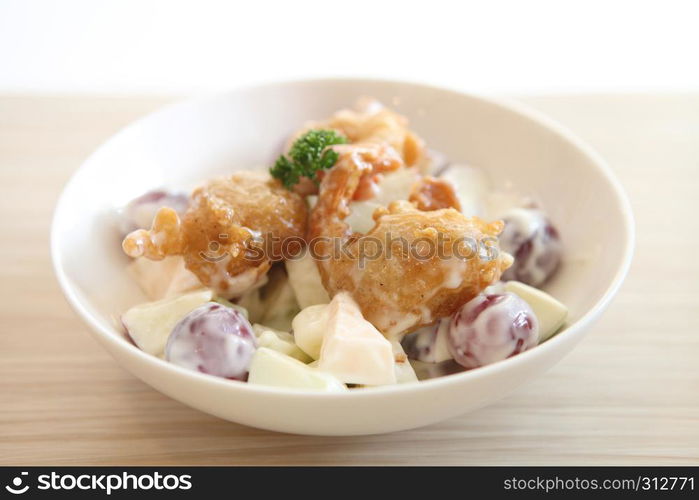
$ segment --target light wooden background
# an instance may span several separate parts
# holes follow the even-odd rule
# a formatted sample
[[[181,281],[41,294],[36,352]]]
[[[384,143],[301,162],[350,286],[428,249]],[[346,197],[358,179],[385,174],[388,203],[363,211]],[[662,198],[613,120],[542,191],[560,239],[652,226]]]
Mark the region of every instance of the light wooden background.
[[[92,339],[62,297],[52,273],[48,250],[48,233],[53,206],[64,183],[90,151],[123,125],[166,102],[158,99],[0,97],[0,371],[0,464],[699,464],[699,176],[699,95],[655,96],[596,96],[529,97],[521,100],[554,116],[595,146],[610,162],[630,194],[637,220],[638,240],[635,260],[626,284],[606,314],[577,349],[548,373],[493,406],[430,427],[388,435],[346,438],[319,438],[277,434],[236,425],[195,411],[163,396],[122,370]]]

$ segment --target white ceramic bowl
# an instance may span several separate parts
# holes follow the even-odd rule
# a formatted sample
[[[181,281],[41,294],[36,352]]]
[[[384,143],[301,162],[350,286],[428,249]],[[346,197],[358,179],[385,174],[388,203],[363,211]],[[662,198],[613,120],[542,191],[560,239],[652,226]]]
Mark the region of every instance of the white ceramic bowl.
[[[73,176],[58,202],[52,229],[52,255],[56,273],[66,296],[100,342],[120,364],[154,388],[190,406],[225,419],[269,430],[315,435],[358,435],[396,431],[430,424],[494,402],[554,364],[573,348],[612,299],[628,270],[633,250],[633,226],[630,206],[620,186],[603,160],[575,137],[554,122],[519,106],[417,84],[362,80],[325,80],[272,84],[173,105],[133,123],[102,145]],[[561,334],[525,353],[479,369],[412,384],[357,390],[342,394],[323,394],[250,385],[185,370],[142,352],[125,338],[117,319],[121,312],[145,299],[125,271],[128,260],[120,250],[120,237],[113,224],[113,211],[132,198],[154,187],[182,187],[212,176],[270,163],[285,137],[308,119],[321,118],[364,95],[374,96],[408,116],[414,129],[435,149],[444,152],[452,159],[484,168],[498,185],[511,181],[517,190],[541,199],[559,229],[566,248],[565,262],[547,289],[570,307],[570,324]]]

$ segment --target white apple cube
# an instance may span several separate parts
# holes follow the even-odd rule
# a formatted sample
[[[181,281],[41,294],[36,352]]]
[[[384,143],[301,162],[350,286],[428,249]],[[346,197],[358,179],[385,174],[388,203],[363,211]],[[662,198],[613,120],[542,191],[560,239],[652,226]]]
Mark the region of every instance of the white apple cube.
[[[127,271],[137,283],[150,300],[159,300],[179,295],[194,290],[204,288],[198,278],[190,271],[185,268],[184,259],[180,256],[171,256],[159,261],[154,261],[141,257],[133,260],[127,267]]]
[[[312,358],[317,360],[320,356],[323,338],[327,329],[327,319],[329,308],[328,304],[319,304],[306,307],[296,315],[292,321],[293,334],[296,345]]]
[[[561,327],[565,323],[568,313],[567,307],[547,293],[526,284],[516,281],[509,281],[505,283],[506,291],[514,293],[523,299],[529,304],[539,321],[539,342],[542,342],[552,337]]]
[[[248,383],[271,386],[314,390],[330,392],[341,392],[349,390],[342,382],[332,375],[307,365],[287,355],[266,347],[259,347],[254,355],[249,368]]]
[[[141,350],[156,356],[162,356],[169,336],[176,324],[190,312],[196,308],[212,300],[214,294],[209,290],[201,290],[176,297],[143,304],[133,307],[121,316],[121,320],[131,338]]]
[[[309,363],[313,360],[295,344],[293,336],[290,333],[278,330],[259,324],[253,324],[253,330],[257,338],[257,342],[258,346],[265,347],[272,349],[292,357],[304,363]]]
[[[302,256],[297,258],[286,260],[285,264],[289,280],[289,284],[293,290],[297,302],[301,309],[314,305],[321,304],[326,304],[330,302],[330,298],[322,283],[320,275],[315,261],[311,255],[310,251],[306,248]]]
[[[364,319],[358,306],[348,293],[342,292],[336,295],[328,306],[325,332],[323,337],[318,366],[320,370],[330,373],[345,383],[365,385],[383,385],[396,383],[395,363],[392,345],[371,323]]]

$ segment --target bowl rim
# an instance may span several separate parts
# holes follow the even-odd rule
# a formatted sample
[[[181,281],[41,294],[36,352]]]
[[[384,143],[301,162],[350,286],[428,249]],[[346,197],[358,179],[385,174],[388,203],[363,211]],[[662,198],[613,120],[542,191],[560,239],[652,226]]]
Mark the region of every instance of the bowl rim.
[[[576,341],[608,306],[627,275],[633,257],[635,241],[635,226],[630,202],[621,184],[606,161],[591,147],[567,128],[543,113],[509,98],[478,95],[452,88],[410,81],[373,78],[347,78],[339,77],[280,80],[236,87],[226,92],[208,94],[176,101],[161,107],[131,122],[103,141],[81,164],[71,175],[62,190],[55,207],[50,230],[50,251],[54,271],[61,289],[72,308],[87,325],[94,336],[130,356],[134,356],[158,370],[164,370],[230,391],[240,391],[295,398],[302,396],[318,399],[363,399],[412,392],[420,392],[457,385],[479,377],[484,377],[526,363],[563,342]],[[588,160],[612,189],[623,223],[623,248],[621,262],[608,287],[593,306],[560,333],[531,349],[517,355],[482,367],[415,382],[373,387],[336,393],[250,384],[197,372],[175,365],[141,350],[114,328],[107,328],[89,311],[72,285],[62,262],[60,224],[70,189],[77,181],[83,171],[91,165],[94,158],[108,145],[144,122],[189,106],[197,106],[229,95],[276,87],[332,85],[338,84],[392,85],[442,93],[454,98],[468,98],[517,115],[549,130],[574,147]]]

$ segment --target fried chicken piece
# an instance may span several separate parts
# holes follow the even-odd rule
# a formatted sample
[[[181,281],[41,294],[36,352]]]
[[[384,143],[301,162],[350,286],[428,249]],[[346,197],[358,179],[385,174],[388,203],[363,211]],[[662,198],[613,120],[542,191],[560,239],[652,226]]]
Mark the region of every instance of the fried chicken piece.
[[[334,147],[341,154],[338,162],[323,178],[317,203],[311,213],[307,238],[313,255],[316,260],[324,286],[331,296],[342,290],[348,291],[358,303],[364,316],[388,337],[396,337],[449,315],[499,278],[501,274],[512,262],[511,256],[498,250],[497,237],[504,227],[501,221],[486,223],[475,217],[469,219],[451,207],[423,212],[407,201],[396,201],[375,211],[373,215],[375,226],[366,234],[353,233],[344,220],[350,211],[349,204],[363,176],[385,162],[389,149],[372,144]]]
[[[409,199],[419,210],[425,211],[429,211],[447,208],[453,208],[460,212],[461,206],[453,186],[449,181],[428,176],[424,176],[413,187]]]
[[[161,208],[154,218],[151,230],[137,230],[126,236],[122,245],[126,254],[132,257],[142,256],[157,261],[169,255],[183,255],[186,268],[193,272],[205,286],[212,288],[221,296],[234,298],[259,283],[273,262],[282,258],[282,242],[294,237],[301,247],[306,228],[307,214],[306,204],[300,196],[284,188],[281,183],[265,174],[253,172],[239,172],[228,178],[214,179],[193,192],[190,206],[181,221],[174,209]]]
[[[379,102],[370,98],[363,98],[358,101],[356,109],[344,109],[337,112],[326,120],[309,122],[288,142],[287,151],[295,139],[311,129],[331,129],[345,136],[351,144],[359,143],[366,144],[382,144],[390,146],[402,160],[403,165],[410,166],[421,165],[427,161],[427,152],[424,141],[408,128],[408,122],[407,118],[385,107]],[[368,173],[361,182],[362,186],[357,192],[356,200],[369,199],[372,190],[380,179],[381,173],[380,169]],[[303,195],[316,193],[318,188],[303,180],[293,189]],[[318,178],[323,177],[321,172]]]
[[[368,98],[359,99],[356,110],[346,109],[338,111],[328,120],[315,125],[316,127],[329,128],[338,131],[347,137],[350,143],[384,143],[389,145],[401,156],[406,166],[415,166],[425,158],[425,146],[424,141],[408,128],[408,122],[407,118],[385,107],[376,100]]]

